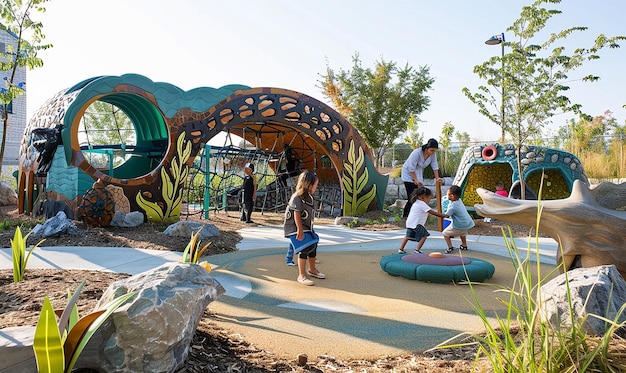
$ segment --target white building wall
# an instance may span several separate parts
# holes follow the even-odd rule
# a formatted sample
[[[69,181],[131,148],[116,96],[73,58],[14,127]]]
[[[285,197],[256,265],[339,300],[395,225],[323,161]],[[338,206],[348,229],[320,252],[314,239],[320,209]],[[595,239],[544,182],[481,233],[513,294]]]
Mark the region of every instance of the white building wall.
[[[26,115],[27,111],[26,103],[27,103],[26,95],[27,90],[23,95],[13,100],[12,111],[8,117],[8,123],[4,157],[2,163],[4,165],[17,167],[18,163],[20,144],[23,137],[27,121]],[[4,31],[0,31],[0,42],[3,45],[13,45],[15,49],[17,46],[17,39],[12,35]],[[26,83],[27,68],[18,68],[14,81],[15,84],[22,82]],[[0,71],[0,87],[4,87],[4,77],[10,77],[11,71]],[[0,135],[2,128],[2,123],[0,119]]]

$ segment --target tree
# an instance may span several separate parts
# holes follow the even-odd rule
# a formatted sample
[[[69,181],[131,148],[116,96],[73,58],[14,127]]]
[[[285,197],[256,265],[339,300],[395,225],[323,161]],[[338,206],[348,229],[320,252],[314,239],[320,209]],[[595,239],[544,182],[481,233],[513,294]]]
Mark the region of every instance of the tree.
[[[378,166],[387,147],[391,146],[393,142],[406,128],[412,114],[418,119],[419,114],[426,110],[430,103],[430,98],[424,93],[432,87],[434,79],[430,77],[429,67],[423,66],[415,69],[407,64],[402,68],[398,68],[394,62],[378,61],[373,70],[363,68],[357,52],[353,57],[353,68],[347,71],[340,69],[337,73],[327,65],[326,75],[321,75],[320,86],[324,95],[331,100],[337,111],[343,115],[359,132],[369,147],[375,150],[376,166]]]
[[[4,156],[6,140],[6,134],[9,122],[8,111],[7,109],[14,99],[23,95],[25,90],[24,82],[16,81],[16,74],[19,68],[25,68],[32,69],[43,66],[43,60],[37,57],[38,52],[52,47],[52,44],[41,44],[45,37],[42,30],[44,25],[40,22],[32,19],[33,11],[44,13],[46,8],[42,5],[49,0],[29,0],[25,3],[21,0],[1,0],[0,5],[0,14],[2,18],[0,29],[16,37],[16,45],[6,45],[6,50],[0,51],[0,71],[10,72],[5,78],[4,87],[0,88],[0,105],[2,105],[2,139],[0,143],[0,176],[2,171],[2,160]]]
[[[407,124],[407,127],[404,138],[404,142],[410,145],[414,149],[421,145],[423,142],[423,133],[419,132],[419,125],[417,119],[417,117],[412,113]]]
[[[607,37],[600,34],[589,48],[576,48],[570,55],[566,54],[566,48],[555,44],[566,39],[573,33],[586,31],[587,27],[572,27],[549,35],[545,41],[534,43],[538,33],[544,29],[552,16],[562,13],[558,10],[545,8],[542,4],[559,4],[561,0],[536,0],[532,5],[523,7],[519,18],[505,31],[513,34],[515,41],[503,44],[512,51],[502,56],[495,56],[482,64],[474,67],[474,72],[502,95],[503,111],[506,122],[499,111],[492,111],[491,107],[499,108],[490,89],[485,86],[478,87],[478,92],[473,93],[467,88],[462,88],[465,95],[479,107],[479,112],[487,117],[493,122],[504,127],[504,131],[510,134],[518,151],[518,170],[522,187],[522,199],[525,191],[520,154],[520,150],[527,138],[541,136],[543,128],[555,114],[571,112],[589,118],[583,111],[580,104],[572,103],[565,93],[569,88],[568,83],[572,81],[569,75],[587,62],[600,58],[599,53],[602,48],[619,48],[617,41],[624,40],[624,36]],[[573,79],[590,82],[597,81],[599,76],[589,75],[581,79]]]

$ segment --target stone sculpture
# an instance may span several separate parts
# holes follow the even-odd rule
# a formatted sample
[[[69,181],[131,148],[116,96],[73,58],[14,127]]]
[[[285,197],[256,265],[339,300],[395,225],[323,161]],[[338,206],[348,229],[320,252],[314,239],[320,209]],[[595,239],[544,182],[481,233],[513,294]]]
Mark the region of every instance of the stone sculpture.
[[[603,265],[614,264],[624,278],[626,275],[626,250],[624,246],[626,239],[626,184],[603,183],[591,190],[583,181],[577,180],[573,183],[571,196],[564,199],[543,201],[519,200],[502,197],[482,188],[476,189],[484,203],[475,205],[476,212],[482,216],[526,225],[532,227],[536,226],[538,206],[542,206],[538,229],[559,242],[562,248],[557,254],[557,263],[563,263],[565,270],[581,267],[585,268]]]

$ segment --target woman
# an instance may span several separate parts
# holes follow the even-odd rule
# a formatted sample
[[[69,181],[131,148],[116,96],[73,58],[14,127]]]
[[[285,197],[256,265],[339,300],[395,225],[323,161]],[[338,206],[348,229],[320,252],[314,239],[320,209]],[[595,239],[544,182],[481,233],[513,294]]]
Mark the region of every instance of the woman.
[[[401,178],[404,184],[408,198],[416,188],[423,186],[423,170],[430,165],[434,173],[435,179],[438,182],[442,181],[439,176],[436,152],[438,149],[438,142],[434,139],[429,139],[427,143],[416,149],[411,153],[402,168]],[[412,204],[409,199],[404,208],[403,217],[407,217]]]

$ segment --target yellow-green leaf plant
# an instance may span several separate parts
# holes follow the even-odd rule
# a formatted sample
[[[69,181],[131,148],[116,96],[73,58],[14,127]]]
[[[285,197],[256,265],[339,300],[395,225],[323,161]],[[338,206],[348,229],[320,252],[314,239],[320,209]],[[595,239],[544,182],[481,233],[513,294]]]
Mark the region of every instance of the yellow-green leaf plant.
[[[357,156],[355,150],[354,141],[351,139],[348,154],[348,162],[344,162],[344,170],[342,176],[342,181],[344,188],[344,214],[347,216],[360,215],[366,212],[369,206],[376,196],[376,185],[372,183],[372,188],[363,195],[359,196],[364,190],[369,180],[369,175],[367,167],[365,165],[365,158],[363,149],[359,147]]]
[[[161,183],[161,194],[163,206],[156,202],[145,199],[140,190],[135,197],[137,203],[145,212],[149,221],[168,222],[172,222],[179,219],[180,208],[182,203],[182,190],[181,185],[186,181],[189,170],[187,163],[191,155],[192,147],[191,141],[185,141],[186,132],[182,132],[177,140],[177,151],[170,164],[169,174],[164,166],[160,169]]]
[[[209,263],[205,261],[201,263],[199,261],[205,251],[209,248],[212,243],[210,242],[205,245],[200,247],[201,242],[199,238],[199,235],[202,229],[200,229],[195,233],[193,234],[184,250],[180,261],[184,263],[192,263],[201,265],[207,272],[211,272],[211,267]]]
[[[26,251],[27,239],[30,233],[23,237],[20,227],[16,227],[14,238],[10,240],[11,242],[12,253],[13,269],[13,274],[14,282],[19,282],[23,280],[26,266],[31,255],[34,249],[40,245],[44,240],[42,240],[34,246],[27,252]]]
[[[80,293],[86,281],[82,281],[74,294],[70,298],[57,323],[56,317],[58,313],[52,307],[50,300],[46,297],[36,326],[33,347],[37,364],[38,372],[54,373],[59,372],[67,373],[71,372],[78,358],[89,340],[97,330],[115,310],[135,294],[134,292],[121,295],[104,305],[102,309],[94,311],[80,319],[76,305]]]

